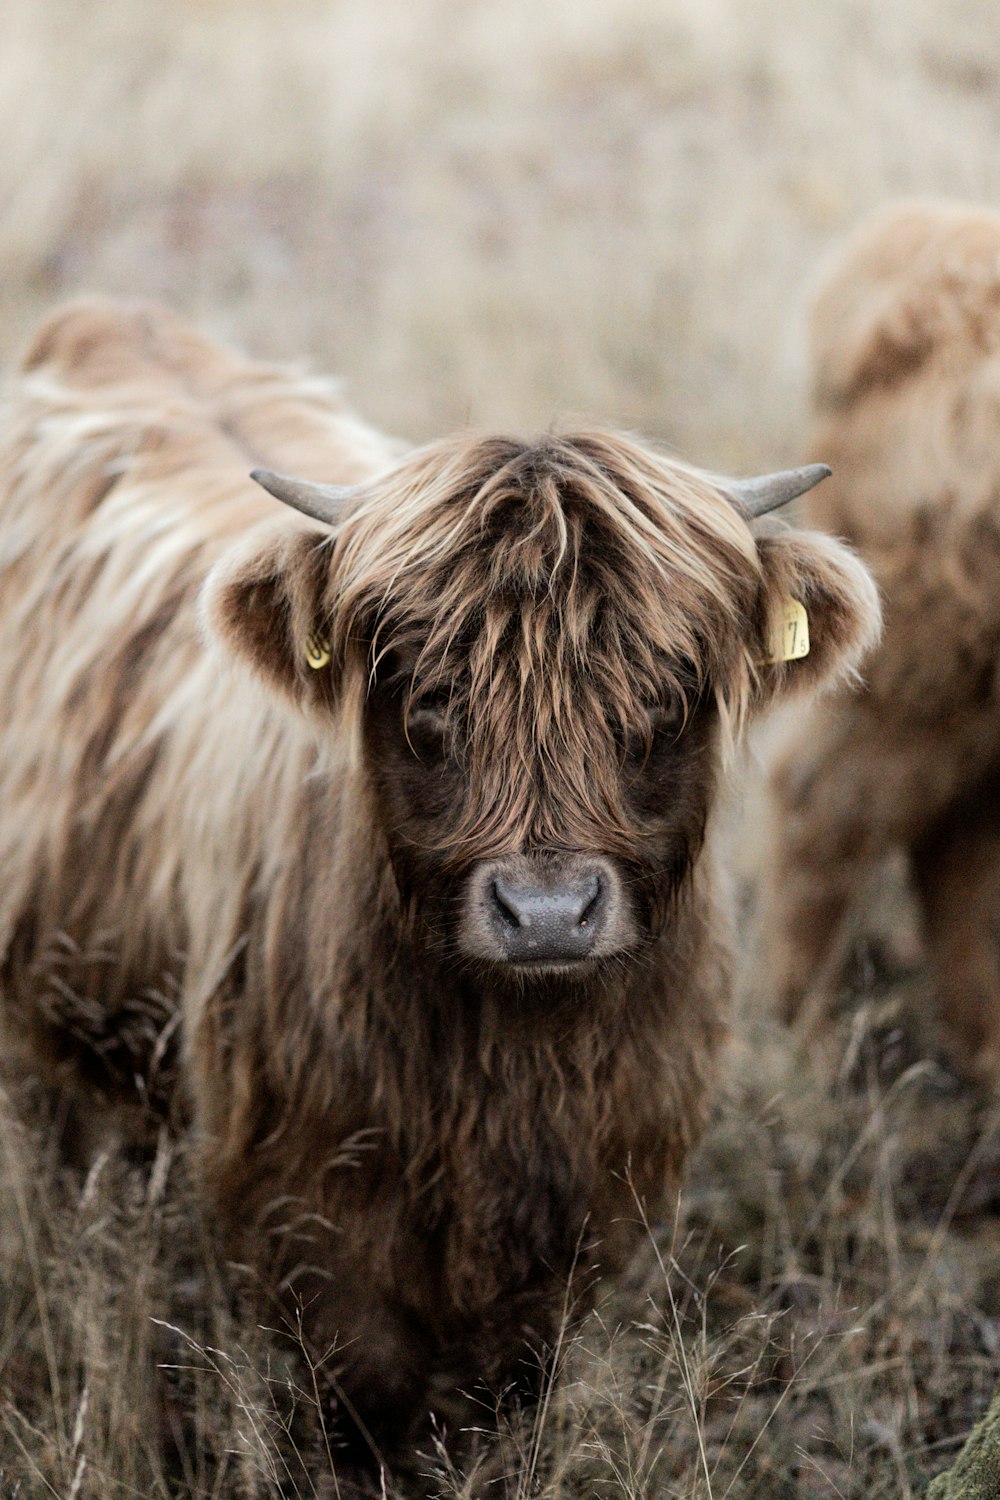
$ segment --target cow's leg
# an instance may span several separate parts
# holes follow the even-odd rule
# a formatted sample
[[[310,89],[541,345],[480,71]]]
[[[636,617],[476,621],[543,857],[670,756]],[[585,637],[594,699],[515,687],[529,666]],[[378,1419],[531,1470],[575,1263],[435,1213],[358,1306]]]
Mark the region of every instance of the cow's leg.
[[[808,738],[787,746],[772,772],[773,826],[762,885],[759,913],[765,983],[778,1014],[790,1024],[806,1006],[815,1017],[828,1007],[830,993],[846,957],[847,919],[853,902],[866,885],[879,858],[886,852],[888,832],[880,815],[881,800],[872,784],[872,762],[862,746],[841,731],[822,736],[817,723]]]
[[[1000,1087],[1000,776],[996,776],[951,806],[911,850],[912,864],[921,907],[928,958],[940,1003],[941,1020],[947,1044],[960,1070]]]
[[[831,839],[817,842],[810,833],[785,838],[778,879],[783,887],[773,908],[764,914],[764,920],[775,924],[770,943],[770,973],[778,1014],[791,1025],[804,1009],[826,1011],[831,992],[848,956],[848,919],[856,896],[869,880],[876,857],[864,829],[858,829],[849,844],[839,845]]]

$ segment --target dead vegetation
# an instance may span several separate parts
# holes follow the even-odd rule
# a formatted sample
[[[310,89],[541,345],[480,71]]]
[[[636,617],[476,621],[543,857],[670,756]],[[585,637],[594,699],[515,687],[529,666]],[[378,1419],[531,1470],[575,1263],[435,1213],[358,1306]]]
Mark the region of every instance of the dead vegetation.
[[[4,45],[0,52],[0,354],[5,360],[52,302],[81,288],[161,296],[254,352],[304,358],[347,375],[359,410],[416,439],[461,423],[538,426],[569,410],[665,436],[694,460],[749,472],[794,456],[800,430],[802,345],[788,297],[847,223],[892,195],[936,191],[981,200],[1000,198],[1000,36],[989,0],[885,5],[674,0],[602,6],[426,0],[198,0],[160,8],[148,0],[0,0]],[[1000,1141],[997,1117],[927,1058],[919,973],[889,982],[862,964],[829,1049],[809,1058],[752,1015],[740,1023],[734,1082],[694,1165],[675,1226],[651,1231],[642,1260],[580,1328],[569,1319],[555,1380],[542,1405],[458,1460],[432,1450],[398,1491],[520,1497],[918,1497],[983,1409],[1000,1368]],[[223,1500],[334,1495],[336,1455],[320,1415],[323,1377],[297,1359],[295,1328],[262,1329],[242,1313],[238,1274],[221,1264],[186,1189],[183,1144],[164,1135],[151,1159],[109,1143],[84,1176],[59,1170],[29,1082],[14,1078],[0,1133],[0,1494],[73,1500],[164,1497]]]
[[[733,1082],[694,1164],[674,1225],[652,1226],[628,1278],[605,1286],[596,1311],[577,1324],[570,1307],[550,1383],[537,1410],[500,1416],[500,1439],[487,1436],[497,1413],[483,1410],[483,1433],[465,1437],[457,1458],[436,1444],[386,1484],[389,1496],[506,1497],[510,1500],[657,1497],[698,1500],[835,1496],[896,1500],[922,1494],[927,1478],[945,1467],[984,1408],[1000,1370],[1000,1110],[972,1099],[921,1049],[902,985],[888,991],[871,982],[867,998],[849,996],[837,1041],[819,1066],[800,1056],[768,1023],[746,1021],[735,1047]],[[338,1453],[326,1371],[308,1366],[293,1326],[260,1327],[242,1306],[239,1268],[222,1265],[187,1191],[183,1145],[162,1132],[154,1155],[138,1160],[109,1145],[84,1176],[54,1167],[50,1129],[25,1124],[36,1112],[26,1089],[4,1112],[0,1263],[0,1487],[4,1494],[86,1500],[117,1496],[239,1500],[336,1495]]]
[[[727,472],[763,472],[794,456],[800,433],[802,342],[789,301],[843,228],[892,195],[935,192],[978,200],[1000,199],[1000,155],[995,148],[1000,42],[992,0],[893,0],[889,3],[758,0],[616,0],[616,4],[512,0],[180,0],[166,8],[147,0],[0,0],[4,42],[0,57],[0,356],[5,361],[56,299],[80,290],[161,296],[207,328],[260,354],[305,358],[347,377],[356,407],[379,426],[419,440],[461,425],[544,427],[558,413],[589,417],[670,440],[687,457]]]

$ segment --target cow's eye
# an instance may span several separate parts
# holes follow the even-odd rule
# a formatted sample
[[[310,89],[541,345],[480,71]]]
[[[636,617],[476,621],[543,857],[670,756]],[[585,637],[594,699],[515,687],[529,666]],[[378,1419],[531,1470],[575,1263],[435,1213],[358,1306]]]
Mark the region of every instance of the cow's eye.
[[[647,763],[658,745],[674,739],[683,727],[685,718],[685,705],[679,694],[672,694],[662,701],[646,707],[647,723],[628,734],[625,745],[627,764],[634,770],[641,770]]]
[[[656,735],[661,734],[676,735],[683,727],[685,720],[685,705],[680,693],[671,693],[666,700],[650,707],[647,711],[652,734]]]
[[[408,742],[413,752],[420,761],[429,764],[442,760],[448,752],[447,700],[434,695],[420,698],[413,704],[405,718],[405,731]]]

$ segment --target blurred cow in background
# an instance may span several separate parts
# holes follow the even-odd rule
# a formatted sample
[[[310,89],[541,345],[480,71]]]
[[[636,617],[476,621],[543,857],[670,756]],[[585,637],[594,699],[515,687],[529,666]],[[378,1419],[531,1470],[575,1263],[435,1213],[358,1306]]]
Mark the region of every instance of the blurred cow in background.
[[[304,1309],[304,1328],[368,1442],[390,1453],[435,1413],[460,1418],[478,1382],[496,1391],[523,1373],[527,1348],[552,1346],[565,1300],[629,1252],[644,1216],[662,1214],[704,1116],[730,990],[730,911],[717,886],[710,835],[720,762],[749,719],[773,699],[850,675],[879,626],[869,574],[840,543],[751,520],[819,479],[822,469],[739,484],[712,480],[622,435],[455,438],[404,455],[346,411],[328,385],[235,359],[160,311],[86,302],[59,314],[40,331],[0,417],[0,824],[2,999],[9,1042],[65,1091],[70,1122],[84,1128],[107,1094],[149,1084],[158,1044],[134,1020],[151,996],[176,996],[183,1076],[207,1207],[233,1252]],[[809,612],[810,654],[793,660],[773,643],[789,598]],[[259,482],[306,517],[281,508],[246,476],[263,463]]]
[[[819,1014],[829,1002],[838,933],[874,865],[896,847],[908,851],[946,1042],[960,1071],[1000,1083],[1000,214],[954,206],[919,204],[895,209],[866,227],[846,246],[815,302],[812,327],[815,417],[810,447],[831,463],[835,477],[805,502],[807,520],[851,541],[871,567],[884,597],[886,628],[881,648],[866,664],[866,692],[817,704],[794,720],[772,774],[778,824],[761,916],[773,946],[770,971],[784,1016],[794,1018],[807,996]]]

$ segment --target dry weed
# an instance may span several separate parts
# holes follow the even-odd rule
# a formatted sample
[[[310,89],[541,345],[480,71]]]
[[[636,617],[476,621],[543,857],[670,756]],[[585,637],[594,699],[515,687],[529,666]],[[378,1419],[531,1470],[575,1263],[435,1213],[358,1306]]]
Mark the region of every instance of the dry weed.
[[[854,1011],[835,1080],[824,1079],[763,1023],[746,1024],[731,1088],[699,1153],[672,1226],[646,1226],[645,1247],[626,1279],[605,1286],[596,1311],[578,1321],[570,1307],[540,1404],[528,1411],[484,1410],[481,1431],[435,1443],[387,1487],[387,1495],[497,1496],[499,1500],[642,1497],[699,1500],[832,1496],[893,1500],[919,1496],[985,1406],[1000,1369],[1000,1231],[1000,1112],[974,1103],[931,1061],[906,1061],[898,1016],[885,1023],[885,1003]],[[309,1367],[294,1327],[260,1328],[240,1295],[237,1275],[219,1261],[186,1186],[183,1148],[163,1134],[152,1161],[105,1149],[84,1179],[44,1159],[44,1140],[8,1112],[3,1121],[0,1347],[0,1472],[10,1494],[91,1500],[118,1495],[259,1500],[338,1493],[338,1449],[327,1411],[325,1373]]]

